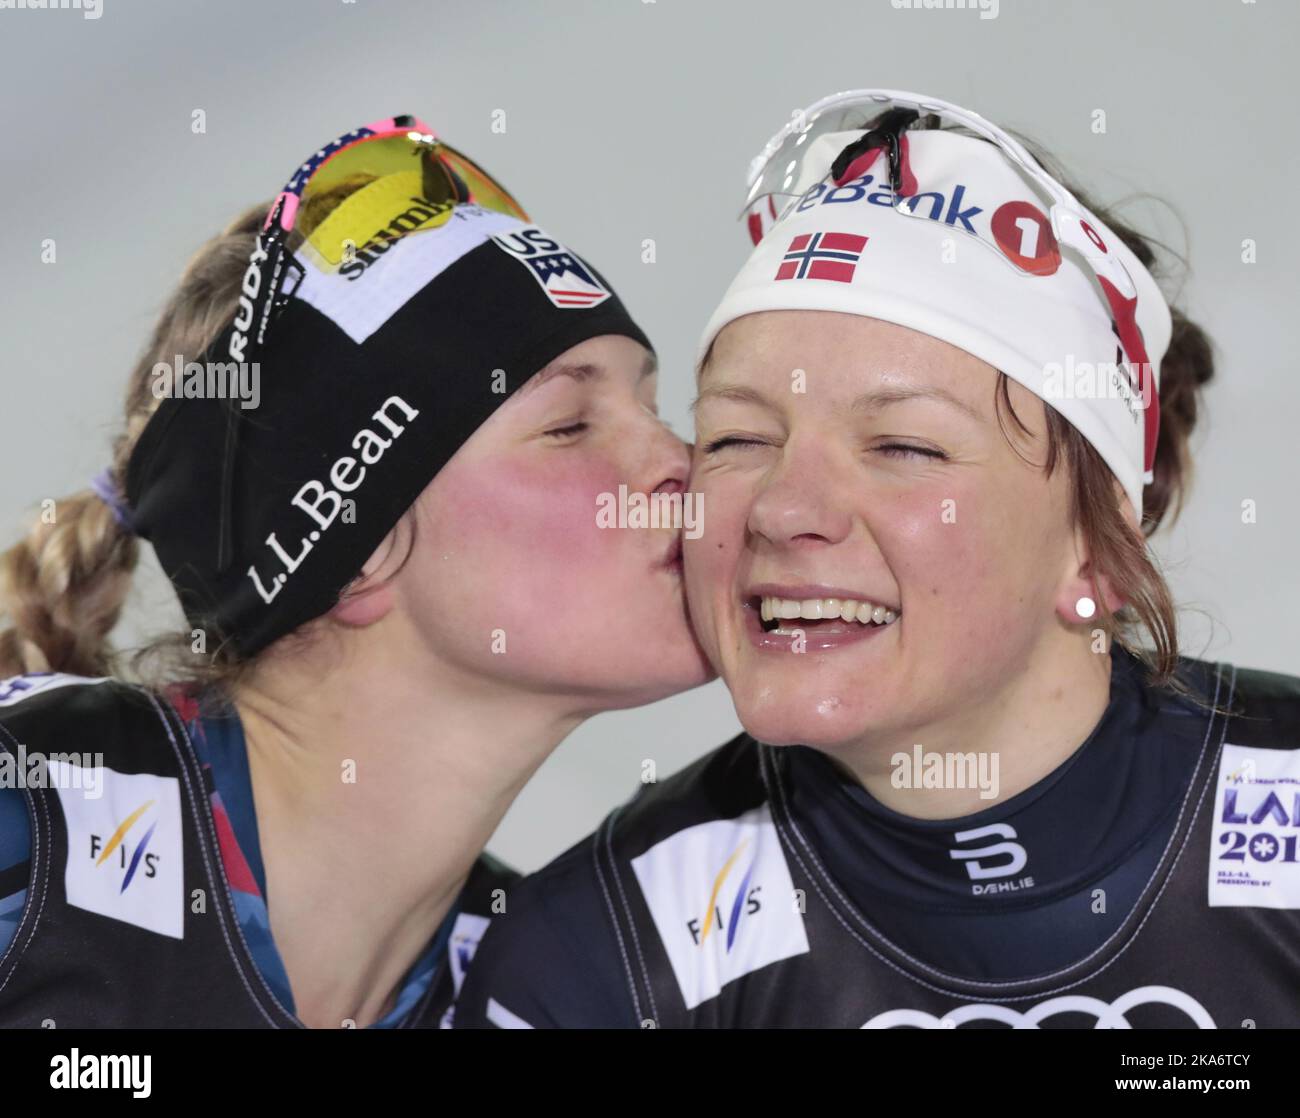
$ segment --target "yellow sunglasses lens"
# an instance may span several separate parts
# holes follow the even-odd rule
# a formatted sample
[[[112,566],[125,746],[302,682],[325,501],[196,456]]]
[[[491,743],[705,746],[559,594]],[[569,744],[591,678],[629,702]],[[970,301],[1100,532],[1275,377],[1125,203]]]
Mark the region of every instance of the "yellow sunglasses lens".
[[[431,145],[412,138],[419,134],[402,134],[360,140],[328,160],[312,177],[303,194],[295,224],[295,251],[304,251],[322,270],[334,270],[371,244],[382,247],[408,233],[445,225],[459,196],[447,170],[431,154]]]
[[[320,270],[335,271],[369,247],[383,252],[388,244],[411,233],[439,228],[449,221],[455,205],[468,202],[527,221],[527,213],[503,187],[477,165],[451,147],[420,132],[413,131],[365,138],[338,152],[316,170],[302,195],[290,248],[309,257]]]

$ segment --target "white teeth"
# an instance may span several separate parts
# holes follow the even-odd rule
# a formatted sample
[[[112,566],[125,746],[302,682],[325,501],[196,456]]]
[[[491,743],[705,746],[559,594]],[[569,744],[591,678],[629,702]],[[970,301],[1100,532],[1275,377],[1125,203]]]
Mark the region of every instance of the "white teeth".
[[[885,625],[891,623],[900,616],[900,612],[888,607],[860,600],[830,598],[799,600],[765,596],[760,599],[760,617],[764,621],[805,619],[809,620],[832,619],[838,618],[845,621],[857,621],[863,624]]]

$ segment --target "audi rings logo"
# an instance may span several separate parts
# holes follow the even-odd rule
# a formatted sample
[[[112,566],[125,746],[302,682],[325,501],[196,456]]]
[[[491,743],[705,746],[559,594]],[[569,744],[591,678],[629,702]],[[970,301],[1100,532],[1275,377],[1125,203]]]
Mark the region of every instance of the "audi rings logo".
[[[1181,1011],[1200,1029],[1215,1029],[1216,1025],[1204,1007],[1187,994],[1166,986],[1145,986],[1125,993],[1109,1004],[1093,997],[1075,995],[1053,998],[1023,1012],[1003,1005],[971,1004],[960,1006],[941,1018],[920,1010],[897,1009],[878,1014],[861,1027],[865,1029],[884,1029],[906,1027],[928,1029],[955,1028],[974,1022],[1000,1023],[1016,1029],[1035,1029],[1054,1016],[1068,1013],[1083,1014],[1096,1018],[1095,1029],[1131,1029],[1125,1014],[1136,1007],[1149,1004],[1165,1005]]]

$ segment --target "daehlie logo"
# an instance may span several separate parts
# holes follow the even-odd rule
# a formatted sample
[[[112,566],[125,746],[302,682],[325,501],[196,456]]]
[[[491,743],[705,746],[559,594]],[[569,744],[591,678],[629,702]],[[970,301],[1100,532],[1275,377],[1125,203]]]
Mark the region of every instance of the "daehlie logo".
[[[156,801],[150,799],[135,810],[119,825],[107,840],[97,834],[90,834],[90,855],[97,869],[113,859],[113,864],[124,873],[118,895],[124,893],[142,867],[144,878],[154,878],[157,874],[157,865],[160,855],[146,852],[157,826],[156,820],[150,824],[132,850],[126,840],[128,835]]]
[[[368,472],[366,467],[377,463],[407,428],[387,413],[396,407],[407,424],[421,414],[398,396],[390,396],[371,418],[392,437],[387,438],[365,426],[356,433],[349,444],[359,453],[359,459],[344,455],[334,462],[327,475],[333,488],[327,488],[320,480],[312,479],[303,484],[288,503],[306,514],[316,526],[302,536],[296,555],[288,554],[273,531],[264,542],[284,569],[271,577],[269,590],[254,564],[246,572],[262,600],[268,604],[274,600],[290,577],[303,563],[325,531],[333,524],[343,506],[343,494],[356,492],[364,482]]]
[[[409,200],[415,204],[398,214],[385,226],[377,230],[359,247],[345,243],[345,258],[339,272],[350,281],[355,281],[402,237],[423,227],[454,208],[454,201],[436,201],[413,195]]]
[[[758,855],[752,858],[731,899],[724,916],[724,886],[751,839],[745,839],[729,857],[715,879],[707,903],[706,914],[702,920],[692,918],[686,922],[687,929],[696,945],[703,946],[714,929],[726,936],[725,951],[730,952],[735,941],[742,918],[746,915],[753,915],[760,911],[761,905],[758,895],[762,885],[750,886]]]
[[[1013,841],[1004,841],[973,849],[949,851],[950,857],[963,862],[971,880],[975,882],[1001,878],[1008,878],[1025,868],[1028,858],[1025,846]],[[1012,840],[1017,837],[1015,829],[1008,824],[999,823],[955,833],[953,838],[959,843],[993,837]],[[1015,881],[999,881],[986,885],[972,884],[972,895],[979,895],[1017,891],[1034,887],[1034,881],[1031,875]],[[990,865],[981,860],[1000,857],[1010,859]]]

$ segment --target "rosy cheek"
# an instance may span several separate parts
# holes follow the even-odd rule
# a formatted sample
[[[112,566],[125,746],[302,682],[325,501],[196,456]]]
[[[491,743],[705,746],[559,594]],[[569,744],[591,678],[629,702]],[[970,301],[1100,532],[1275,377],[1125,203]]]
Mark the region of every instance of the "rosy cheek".
[[[753,495],[746,486],[698,479],[694,489],[700,500],[702,531],[696,539],[683,539],[683,552],[686,589],[692,615],[697,619],[703,643],[711,647],[720,633],[732,620],[730,605],[743,561],[747,518]]]
[[[542,466],[536,462],[506,461],[480,462],[452,485],[443,508],[457,526],[454,534],[471,554],[504,549],[527,563],[544,556],[566,561],[589,558],[596,552],[613,548],[620,533],[602,530],[596,524],[597,495],[604,492],[618,493],[618,481],[612,465],[573,457],[566,461],[557,455]]]
[[[890,543],[879,541],[897,580],[905,607],[911,606],[914,633],[929,628],[946,651],[961,658],[971,642],[981,644],[996,640],[1015,625],[1014,602],[1021,579],[1014,562],[1006,553],[1008,526],[989,513],[978,495],[947,487],[942,491],[911,495],[894,510],[888,531]]]

